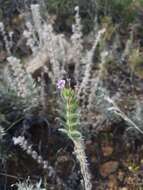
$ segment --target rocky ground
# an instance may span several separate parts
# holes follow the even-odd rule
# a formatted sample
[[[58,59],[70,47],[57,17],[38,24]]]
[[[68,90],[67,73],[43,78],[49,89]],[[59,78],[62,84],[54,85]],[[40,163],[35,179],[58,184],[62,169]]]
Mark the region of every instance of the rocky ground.
[[[102,120],[104,121],[95,127],[91,124],[88,129],[83,129],[89,133],[85,139],[85,147],[90,169],[92,176],[93,190],[139,190],[143,189],[142,178],[143,180],[143,143],[142,134],[134,138],[131,132],[129,136],[125,129],[127,124],[122,120],[109,122]],[[34,116],[28,118],[27,121],[29,127],[27,130],[27,137],[32,144],[34,144],[34,148],[42,155],[45,160],[47,157],[49,162],[56,170],[58,174],[69,187],[74,190],[81,190],[80,180],[82,179],[80,172],[78,163],[73,153],[73,144],[67,137],[57,131],[57,122],[54,114],[53,116],[50,111],[51,107],[48,107],[47,113],[50,113],[45,119],[44,115],[40,116],[35,114]],[[1,160],[0,169],[0,189],[8,190],[12,188],[11,185],[16,183],[16,181],[20,179],[22,180],[30,176],[32,181],[36,181],[42,178],[46,180],[48,185],[47,186],[49,190],[62,190],[62,188],[56,186],[55,179],[51,179],[39,164],[19,148],[14,146],[10,140],[11,136],[15,134],[20,134],[21,132],[20,126],[22,125],[23,120],[21,120],[13,128],[9,130],[6,141],[6,145],[4,149],[5,154],[1,153],[6,156]],[[107,75],[103,80],[105,84],[114,96],[114,94],[119,88],[123,91],[121,105],[126,112],[129,112],[130,108],[130,103],[129,98],[135,95],[140,99],[142,99],[143,88],[141,75],[133,74],[133,78],[130,78],[129,67],[126,64],[121,68],[109,66]],[[7,5],[11,11],[4,12],[3,20],[6,24],[7,30],[13,29],[15,32],[14,40],[16,45],[13,51],[25,58],[30,53],[23,41],[20,37],[24,26],[24,19],[18,8],[14,10],[14,6],[10,4],[11,5]],[[2,37],[1,36],[0,49],[0,67],[3,68],[3,65],[6,60],[7,54],[3,45]],[[96,112],[91,112],[87,115],[85,112],[85,117],[89,120],[93,119],[93,123],[96,116]],[[16,113],[10,112],[9,120],[12,121],[14,116],[16,118]],[[34,76],[38,75],[39,70]]]

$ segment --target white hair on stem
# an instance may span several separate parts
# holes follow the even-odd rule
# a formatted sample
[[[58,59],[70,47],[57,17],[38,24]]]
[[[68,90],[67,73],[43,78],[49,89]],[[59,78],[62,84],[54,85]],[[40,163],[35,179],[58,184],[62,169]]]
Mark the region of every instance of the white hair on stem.
[[[31,6],[31,10],[34,23],[35,28],[38,34],[39,40],[39,45],[41,48],[43,43],[42,34],[41,36],[42,32],[42,23],[41,25],[42,20],[40,12],[40,5],[38,4],[32,4]]]
[[[11,55],[11,50],[10,49],[11,47],[6,34],[4,25],[1,21],[0,24],[0,31],[3,37],[5,45],[6,50],[9,56]]]
[[[105,96],[104,99],[112,105],[112,106],[108,108],[108,111],[113,112],[117,115],[119,116],[131,126],[136,129],[136,130],[142,134],[143,134],[143,131],[139,128],[140,127],[136,125],[136,123],[131,120],[118,106],[113,99],[112,100],[109,96]]]
[[[81,139],[75,140],[73,140],[74,146],[74,152],[78,160],[80,165],[81,173],[83,177],[85,190],[92,190],[92,186],[91,175],[89,171],[88,164],[85,152],[85,148],[84,143],[82,137]]]
[[[27,23],[26,21],[26,24],[27,30],[24,30],[23,35],[27,40],[26,45],[32,50],[32,54],[34,58],[38,52],[38,51],[40,48],[40,46],[36,44],[40,44],[38,42],[38,40],[35,34],[35,30],[32,24],[28,21]]]
[[[73,33],[71,37],[72,49],[73,53],[71,54],[74,56],[75,64],[75,76],[77,83],[79,79],[80,65],[82,56],[83,46],[82,34],[82,30],[81,19],[79,13],[79,8],[77,5],[75,8],[76,13],[75,16],[75,24],[72,25],[72,31]]]
[[[104,75],[106,60],[107,62],[107,56],[109,55],[108,51],[104,51],[102,52],[101,53],[101,63],[99,63],[99,70],[97,74],[97,77],[94,78],[92,82],[93,86],[92,84],[93,88],[92,87],[91,92],[89,96],[88,107],[88,109],[92,108],[93,104],[93,103],[95,100],[95,95],[99,84],[102,79],[103,73]]]
[[[89,81],[90,80],[90,76],[92,68],[93,61],[92,60],[94,53],[95,50],[98,44],[101,39],[102,35],[105,33],[106,29],[104,28],[100,30],[99,30],[96,37],[93,45],[91,50],[87,53],[86,60],[85,58],[86,64],[85,71],[83,79],[80,85],[80,87],[78,91],[78,95],[79,97],[83,89],[83,92],[85,92]]]
[[[37,161],[37,163],[41,165],[43,169],[48,171],[48,176],[50,177],[54,177],[59,185],[61,185],[62,184],[66,189],[70,190],[72,189],[68,188],[66,184],[64,184],[63,180],[58,176],[55,170],[51,165],[50,167],[48,160],[44,160],[42,156],[38,154],[34,149],[33,151],[32,145],[28,143],[28,142],[25,138],[24,136],[19,136],[17,137],[13,137],[13,141],[14,145],[16,145],[20,146],[23,151],[24,151],[29,155],[36,161]]]
[[[21,99],[28,109],[29,109],[34,106],[39,105],[39,92],[40,90],[38,86],[37,87],[31,75],[30,74],[26,72],[22,64],[21,65],[21,60],[13,56],[11,56],[7,58],[8,63],[4,70],[4,81],[7,86],[9,90],[13,91],[17,96],[17,97],[21,98]]]

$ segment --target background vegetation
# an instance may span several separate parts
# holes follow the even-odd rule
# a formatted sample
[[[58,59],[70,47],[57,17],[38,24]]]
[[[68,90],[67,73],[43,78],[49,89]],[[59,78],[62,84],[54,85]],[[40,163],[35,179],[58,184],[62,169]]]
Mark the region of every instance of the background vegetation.
[[[0,0],[0,189],[5,190],[13,189],[24,190],[84,190],[107,189],[111,190],[141,190],[143,177],[143,104],[143,0],[45,0]],[[63,93],[56,87],[59,80],[65,83]]]

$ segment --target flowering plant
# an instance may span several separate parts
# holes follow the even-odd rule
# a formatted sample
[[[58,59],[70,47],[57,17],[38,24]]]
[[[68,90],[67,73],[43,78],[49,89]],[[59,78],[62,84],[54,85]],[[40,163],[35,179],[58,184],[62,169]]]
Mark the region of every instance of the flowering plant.
[[[88,167],[84,146],[84,141],[82,137],[82,135],[79,130],[80,121],[79,110],[79,106],[76,95],[75,91],[70,87],[66,87],[66,83],[64,80],[60,80],[59,82],[58,80],[57,87],[60,89],[62,98],[63,99],[62,104],[62,110],[60,113],[62,120],[62,121],[64,128],[58,130],[65,133],[72,141],[74,145],[74,152],[80,164],[80,167],[81,171],[84,181],[84,186],[85,190],[90,190],[92,189],[91,176]]]
[[[62,102],[62,112],[60,112],[60,113],[62,120],[63,121],[61,121],[64,127],[65,128],[59,129],[59,130],[65,133],[69,136],[69,138],[73,140],[77,138],[81,138],[82,136],[80,132],[79,131],[79,123],[80,125],[79,118],[78,103],[75,92],[71,87],[66,87],[66,81],[64,80],[59,80],[57,84],[58,89],[60,89],[61,95],[63,101]]]

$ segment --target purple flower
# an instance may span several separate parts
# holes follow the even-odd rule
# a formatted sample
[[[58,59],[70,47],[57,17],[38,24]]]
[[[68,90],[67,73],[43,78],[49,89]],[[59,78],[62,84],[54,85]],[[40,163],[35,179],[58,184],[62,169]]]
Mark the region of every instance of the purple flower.
[[[59,80],[57,83],[57,88],[59,89],[63,89],[65,86],[65,80]]]

